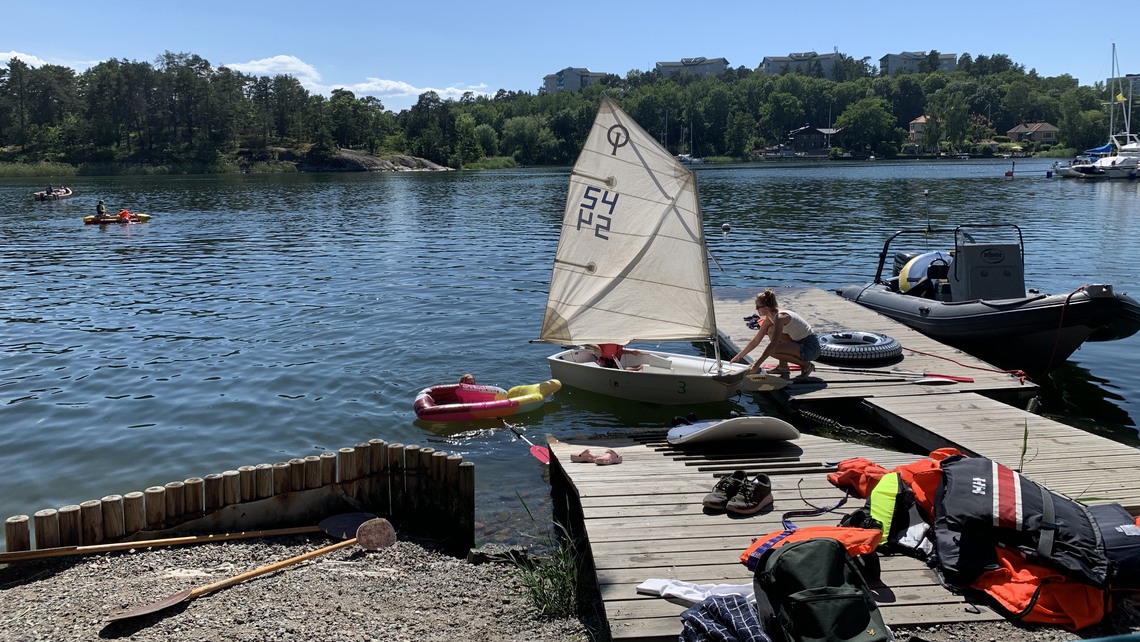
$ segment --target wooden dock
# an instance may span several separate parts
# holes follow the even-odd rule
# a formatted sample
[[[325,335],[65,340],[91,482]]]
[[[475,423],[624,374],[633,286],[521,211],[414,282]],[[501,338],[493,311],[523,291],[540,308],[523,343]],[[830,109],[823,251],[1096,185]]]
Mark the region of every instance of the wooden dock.
[[[832,294],[816,288],[778,289],[779,304],[804,316],[818,333],[844,329],[879,332],[898,339],[905,350],[900,363],[853,373],[853,368],[819,367],[813,375],[771,394],[792,413],[808,408],[825,415],[833,408],[857,406],[870,420],[907,438],[922,454],[901,453],[804,434],[799,440],[766,445],[728,444],[715,448],[674,448],[665,443],[665,430],[635,439],[552,441],[551,483],[556,516],[584,543],[612,636],[616,640],[676,640],[685,604],[637,592],[637,586],[647,579],[666,578],[701,584],[749,584],[753,575],[738,559],[754,538],[782,529],[780,518],[784,512],[835,503],[843,495],[825,480],[837,461],[863,456],[887,468],[914,461],[936,447],[953,446],[968,454],[993,458],[1058,492],[1088,503],[1117,502],[1140,514],[1140,450],[1018,409],[1037,392],[1034,385]],[[1002,619],[988,608],[969,604],[943,588],[924,564],[909,557],[884,557],[882,583],[873,587],[888,625],[913,625]],[[700,503],[719,477],[738,469],[771,476],[775,504],[754,516],[740,517],[706,512]],[[754,313],[752,292],[717,292],[716,311],[729,357],[754,336],[741,319]],[[598,452],[611,447],[625,458],[619,466],[571,463],[571,455],[588,448]],[[971,377],[975,381],[931,386],[892,370]],[[797,526],[838,523],[839,516],[863,505],[855,498],[837,512],[794,520]]]

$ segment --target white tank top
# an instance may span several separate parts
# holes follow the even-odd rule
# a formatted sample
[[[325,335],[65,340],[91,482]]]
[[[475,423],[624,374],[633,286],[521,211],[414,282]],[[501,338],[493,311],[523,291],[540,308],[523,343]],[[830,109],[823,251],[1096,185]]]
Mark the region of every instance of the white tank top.
[[[812,328],[801,316],[792,311],[781,310],[778,314],[789,317],[784,321],[782,331],[786,334],[793,340],[798,342],[802,340],[812,333]]]

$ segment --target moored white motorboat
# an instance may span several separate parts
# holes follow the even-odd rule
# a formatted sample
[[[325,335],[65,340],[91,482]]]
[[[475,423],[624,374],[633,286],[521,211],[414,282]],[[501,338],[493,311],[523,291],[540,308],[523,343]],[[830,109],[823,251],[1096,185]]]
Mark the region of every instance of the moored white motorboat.
[[[904,230],[893,235],[885,242],[873,283],[839,288],[838,294],[907,325],[939,341],[955,347],[1002,368],[1022,370],[1032,376],[1042,376],[1059,366],[1086,341],[1106,341],[1126,338],[1140,331],[1140,303],[1128,296],[1115,292],[1110,284],[1083,285],[1067,293],[1049,295],[1024,288],[1024,247],[1020,227],[1009,224],[960,225],[954,228]],[[902,252],[892,254],[891,243],[902,235],[928,240],[938,233],[953,241],[950,251],[920,253]],[[883,275],[885,260],[893,255],[896,264],[890,278]]]
[[[573,347],[548,357],[552,375],[568,386],[626,399],[663,404],[692,404],[725,401],[743,389],[748,366],[720,360],[704,233],[695,176],[607,97],[603,97],[598,114],[571,174],[567,200],[540,337],[542,341]],[[619,348],[635,341],[713,343],[714,358],[647,350],[623,350]],[[584,346],[590,345],[611,347],[608,355]]]

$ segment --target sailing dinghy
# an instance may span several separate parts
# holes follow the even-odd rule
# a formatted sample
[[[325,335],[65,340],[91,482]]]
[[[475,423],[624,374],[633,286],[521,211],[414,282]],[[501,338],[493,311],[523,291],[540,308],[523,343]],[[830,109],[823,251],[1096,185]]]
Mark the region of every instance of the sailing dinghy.
[[[574,347],[548,357],[552,375],[567,386],[626,399],[661,404],[692,404],[724,401],[741,391],[748,365],[727,363],[720,358],[704,234],[695,176],[605,96],[570,178],[568,196],[550,286],[540,340]],[[712,342],[716,358],[623,348],[634,342]],[[613,346],[604,357],[595,346]]]

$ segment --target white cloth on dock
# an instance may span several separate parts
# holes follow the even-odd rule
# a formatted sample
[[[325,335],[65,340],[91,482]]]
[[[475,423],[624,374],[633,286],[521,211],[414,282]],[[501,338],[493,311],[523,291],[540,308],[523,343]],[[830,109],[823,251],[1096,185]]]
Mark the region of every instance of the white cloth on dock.
[[[669,598],[675,598],[686,601],[691,605],[696,604],[713,595],[740,595],[749,600],[754,599],[753,584],[698,584],[672,579],[652,578],[645,581],[636,588],[639,593],[654,595]]]

